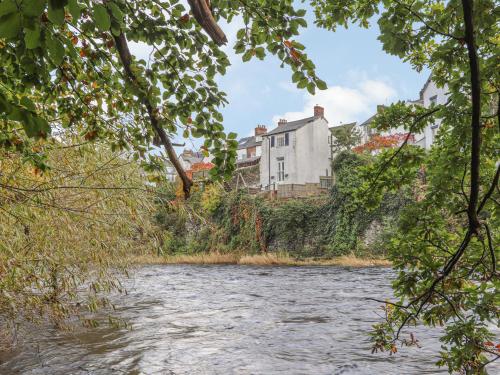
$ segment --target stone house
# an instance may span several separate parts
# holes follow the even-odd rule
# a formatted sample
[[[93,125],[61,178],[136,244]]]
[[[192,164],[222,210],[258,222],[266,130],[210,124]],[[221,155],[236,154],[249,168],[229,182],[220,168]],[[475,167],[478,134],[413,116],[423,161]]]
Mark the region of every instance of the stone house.
[[[324,115],[324,107],[315,106],[313,116],[295,121],[279,120],[278,127],[262,135],[263,140],[261,146],[262,152],[260,162],[260,182],[262,189],[271,190],[276,190],[278,185],[296,185],[315,184],[319,186],[321,177],[331,175],[329,135],[328,122]]]

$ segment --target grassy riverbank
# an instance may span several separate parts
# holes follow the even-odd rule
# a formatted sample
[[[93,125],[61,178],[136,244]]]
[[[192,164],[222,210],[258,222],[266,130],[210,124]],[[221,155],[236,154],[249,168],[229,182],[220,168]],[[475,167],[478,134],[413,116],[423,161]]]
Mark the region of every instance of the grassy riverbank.
[[[130,259],[131,263],[137,265],[160,264],[228,264],[270,266],[284,265],[287,266],[332,266],[355,267],[371,267],[375,266],[382,267],[387,267],[391,265],[391,262],[385,259],[377,258],[361,258],[354,255],[346,255],[327,259],[311,258],[306,258],[300,259],[294,258],[285,253],[272,254],[245,255],[236,253],[226,254],[213,252],[211,253],[203,253],[191,255],[169,255],[165,256],[147,255],[136,256]]]

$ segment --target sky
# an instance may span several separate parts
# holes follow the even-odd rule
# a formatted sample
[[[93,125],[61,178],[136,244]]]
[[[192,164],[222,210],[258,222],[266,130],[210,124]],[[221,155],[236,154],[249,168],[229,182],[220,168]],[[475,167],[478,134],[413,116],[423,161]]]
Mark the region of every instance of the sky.
[[[289,121],[312,116],[314,104],[325,107],[325,115],[331,127],[349,122],[363,122],[375,113],[377,104],[387,104],[399,100],[416,99],[429,74],[428,70],[418,73],[397,57],[386,54],[377,38],[379,31],[377,23],[373,22],[369,29],[363,29],[355,25],[348,29],[340,28],[334,32],[317,28],[313,23],[313,13],[308,9],[308,28],[302,29],[301,35],[295,39],[305,45],[307,54],[316,66],[316,74],[328,84],[328,90],[317,90],[316,95],[312,96],[305,90],[297,89],[291,80],[292,71],[289,67],[280,68],[280,61],[275,56],[267,56],[264,61],[253,59],[249,62],[243,63],[240,55],[236,55],[233,51],[236,31],[243,26],[241,20],[237,19],[230,24],[221,24],[230,42],[224,48],[231,63],[226,75],[217,79],[220,89],[226,92],[229,103],[221,111],[224,117],[224,125],[227,132],[235,132],[241,137],[253,135],[254,129],[259,124],[266,125],[268,130],[276,127],[278,119],[283,118]],[[200,143],[196,140],[188,140],[186,147],[196,148]],[[176,141],[184,142],[180,136]]]

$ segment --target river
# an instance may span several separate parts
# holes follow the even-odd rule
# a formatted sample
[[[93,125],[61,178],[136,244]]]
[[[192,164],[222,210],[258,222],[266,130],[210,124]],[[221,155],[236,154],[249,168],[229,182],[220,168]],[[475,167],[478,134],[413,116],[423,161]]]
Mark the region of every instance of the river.
[[[406,374],[434,374],[447,372],[434,366],[439,348],[438,331],[420,328],[413,329],[423,348],[402,348],[395,356],[384,353],[371,354],[368,333],[372,324],[379,321],[380,303],[369,301],[365,297],[384,298],[390,295],[391,270],[386,268],[294,267],[210,266],[171,265],[141,267],[125,284],[130,292],[115,299],[117,307],[116,315],[127,320],[134,329],[115,329],[105,326],[91,330],[78,329],[69,333],[47,330],[29,335],[20,349],[8,354],[0,354],[0,374],[137,374]]]

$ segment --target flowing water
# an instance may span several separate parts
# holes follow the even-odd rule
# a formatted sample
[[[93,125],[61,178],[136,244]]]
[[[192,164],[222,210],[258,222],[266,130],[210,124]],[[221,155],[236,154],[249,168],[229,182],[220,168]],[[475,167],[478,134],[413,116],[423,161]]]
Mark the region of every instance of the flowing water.
[[[368,333],[372,324],[379,321],[380,304],[366,299],[370,297],[383,299],[390,295],[391,270],[381,268],[350,269],[337,267],[280,267],[171,265],[142,267],[126,283],[130,294],[116,298],[117,315],[132,324],[133,330],[104,327],[91,330],[79,330],[69,333],[45,330],[28,335],[25,343],[15,352],[0,354],[0,374],[239,374],[426,374],[447,373],[434,366],[439,343],[437,339],[438,331],[418,328],[414,331],[423,348],[402,348],[396,355],[390,356],[386,353],[371,354]]]

